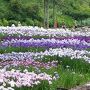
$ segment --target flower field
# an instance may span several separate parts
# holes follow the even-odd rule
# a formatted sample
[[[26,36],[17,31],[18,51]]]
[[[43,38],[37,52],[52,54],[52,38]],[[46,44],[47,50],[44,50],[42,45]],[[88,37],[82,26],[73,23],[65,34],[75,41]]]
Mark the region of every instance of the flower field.
[[[67,90],[76,86],[84,84],[90,81],[90,32],[88,31],[73,31],[66,29],[67,30],[61,29],[47,29],[36,27],[27,26],[13,27],[2,27],[4,26],[0,27],[0,90],[57,90],[57,88],[66,88]]]

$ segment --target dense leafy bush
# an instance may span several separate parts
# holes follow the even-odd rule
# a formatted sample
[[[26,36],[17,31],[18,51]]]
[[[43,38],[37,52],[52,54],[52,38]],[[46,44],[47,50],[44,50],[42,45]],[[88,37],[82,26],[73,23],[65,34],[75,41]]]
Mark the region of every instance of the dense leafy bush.
[[[18,22],[14,20],[10,20],[9,22],[9,26],[11,26],[13,23],[16,27],[18,24]]]
[[[26,24],[29,25],[33,26],[34,25],[34,21],[32,19],[28,18],[26,18]]]

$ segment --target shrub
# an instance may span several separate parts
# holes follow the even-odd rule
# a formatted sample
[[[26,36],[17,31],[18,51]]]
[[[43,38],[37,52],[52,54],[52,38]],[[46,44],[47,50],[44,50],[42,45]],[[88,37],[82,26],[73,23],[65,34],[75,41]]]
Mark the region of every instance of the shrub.
[[[2,21],[2,22],[4,26],[8,26],[8,21],[4,18]]]
[[[55,26],[53,24],[53,19],[50,19],[49,24],[50,28],[51,27]]]
[[[34,25],[37,26],[39,25],[39,21],[35,19],[34,21]]]
[[[72,27],[74,24],[74,19],[71,18],[71,17],[64,15],[60,15],[62,16],[59,16],[57,20],[58,22],[59,27],[63,26],[62,25],[62,22],[64,22],[67,27]]]
[[[10,27],[13,23],[16,27],[18,25],[18,21],[12,20],[9,21],[9,25]]]
[[[0,26],[4,25],[3,24],[1,19],[0,22]]]
[[[26,18],[26,24],[29,25],[33,26],[34,24],[33,20],[29,18]]]

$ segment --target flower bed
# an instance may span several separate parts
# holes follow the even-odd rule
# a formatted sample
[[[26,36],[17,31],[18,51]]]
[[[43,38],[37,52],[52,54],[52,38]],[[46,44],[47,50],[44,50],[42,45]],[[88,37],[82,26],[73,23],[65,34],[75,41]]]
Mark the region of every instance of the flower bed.
[[[37,27],[22,26],[20,27],[0,27],[0,90],[55,90],[58,88],[65,88],[69,89],[78,85],[81,85],[89,81],[90,81],[90,36],[90,32],[89,31],[85,32],[77,31],[73,32],[67,29],[66,30],[62,29],[45,29]]]
[[[32,38],[33,39],[25,40],[16,40],[12,39],[11,41],[7,40],[8,41],[2,41],[1,43],[1,47],[11,47],[9,46],[14,47],[38,47],[53,48],[58,48],[63,47],[61,48],[66,47],[78,49],[83,49],[90,48],[90,43],[85,41],[85,40],[71,39],[58,40],[54,39],[40,39],[42,40],[39,39],[35,40]]]

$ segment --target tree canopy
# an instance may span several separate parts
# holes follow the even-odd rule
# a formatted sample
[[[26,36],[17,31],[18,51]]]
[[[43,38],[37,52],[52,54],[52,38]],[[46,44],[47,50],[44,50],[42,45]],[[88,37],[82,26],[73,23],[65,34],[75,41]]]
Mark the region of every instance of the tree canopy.
[[[60,25],[62,21],[66,21],[64,22],[68,25],[70,25],[71,21],[73,24],[74,20],[81,21],[79,20],[84,20],[88,18],[90,18],[90,0],[49,0],[48,1],[48,2],[46,5],[46,9],[47,9],[49,10],[46,10],[47,13],[48,11],[48,15],[46,13],[46,15],[45,17],[44,7],[44,1],[47,1],[48,0],[46,0],[0,0],[0,26],[2,22],[3,25],[3,19],[7,20],[8,24],[11,24],[11,22],[16,24],[16,23],[20,21],[23,25],[36,25],[43,26],[44,22],[44,19],[49,19],[48,21],[50,24],[50,26],[53,26],[54,21],[57,20]],[[68,19],[68,22],[65,20]],[[49,17],[47,18],[46,18],[46,16],[47,16]],[[47,7],[48,4],[48,7],[48,8]],[[70,20],[70,24],[69,22]],[[4,25],[6,25],[5,23]]]

